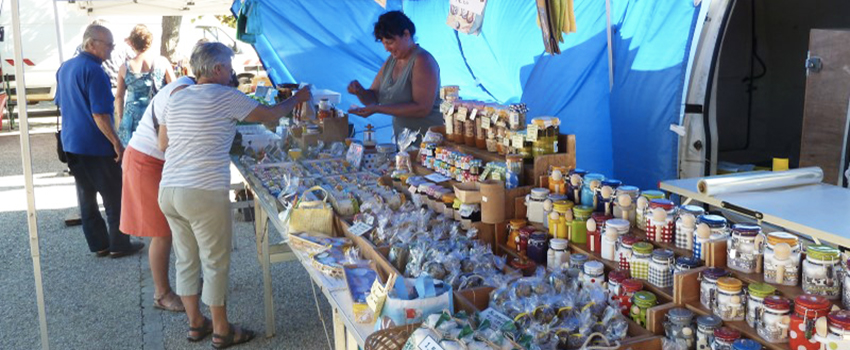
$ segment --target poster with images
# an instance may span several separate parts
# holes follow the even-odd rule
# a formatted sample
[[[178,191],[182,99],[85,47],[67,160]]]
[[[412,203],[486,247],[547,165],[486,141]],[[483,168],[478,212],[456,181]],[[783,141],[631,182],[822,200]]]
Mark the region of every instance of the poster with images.
[[[446,24],[461,33],[472,34],[478,35],[481,29],[484,17],[484,10],[486,6],[487,0],[450,0],[450,9]]]

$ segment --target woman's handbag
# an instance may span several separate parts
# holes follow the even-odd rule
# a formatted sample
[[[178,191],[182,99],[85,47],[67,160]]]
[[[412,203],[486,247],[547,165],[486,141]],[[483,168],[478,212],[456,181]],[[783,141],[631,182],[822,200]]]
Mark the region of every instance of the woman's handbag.
[[[329,195],[327,191],[319,186],[314,186],[303,193],[291,210],[289,225],[289,233],[296,233],[304,232],[313,233],[321,233],[333,236],[333,208],[328,202]],[[313,191],[320,191],[324,194],[324,198],[320,201],[303,201],[307,194]]]

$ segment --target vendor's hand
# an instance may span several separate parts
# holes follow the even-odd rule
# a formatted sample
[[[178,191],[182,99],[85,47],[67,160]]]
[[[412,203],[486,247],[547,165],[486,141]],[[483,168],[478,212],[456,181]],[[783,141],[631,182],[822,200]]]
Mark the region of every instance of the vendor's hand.
[[[377,113],[377,106],[375,105],[369,105],[359,108],[349,108],[348,113],[357,115],[363,117],[368,117],[375,113]]]
[[[114,144],[113,145],[114,151],[117,156],[114,159],[116,163],[121,163],[121,161],[123,156],[124,148],[120,141]]]
[[[350,82],[347,89],[349,93],[359,96],[359,94],[363,92],[364,90],[363,86],[356,80]]]
[[[299,103],[310,101],[312,98],[311,86],[308,85],[300,89],[296,92],[294,96]]]

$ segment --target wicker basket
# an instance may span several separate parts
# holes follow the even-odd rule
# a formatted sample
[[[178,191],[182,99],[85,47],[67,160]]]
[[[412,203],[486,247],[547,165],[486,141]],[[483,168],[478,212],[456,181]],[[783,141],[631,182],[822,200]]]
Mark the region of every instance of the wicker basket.
[[[414,331],[420,327],[421,323],[414,324],[394,327],[377,331],[368,336],[364,342],[364,350],[401,350]]]

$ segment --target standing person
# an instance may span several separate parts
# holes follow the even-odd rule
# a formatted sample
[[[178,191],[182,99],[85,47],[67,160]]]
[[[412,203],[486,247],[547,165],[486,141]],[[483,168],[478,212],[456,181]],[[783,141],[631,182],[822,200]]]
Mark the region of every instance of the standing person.
[[[120,227],[121,231],[134,236],[151,237],[149,251],[149,262],[155,289],[153,306],[160,309],[178,312],[185,311],[181,299],[172,291],[169,280],[169,265],[172,243],[172,235],[166,219],[158,205],[158,193],[165,157],[164,153],[158,148],[158,125],[162,124],[166,106],[173,90],[195,84],[194,79],[184,75],[165,87],[157,93],[145,110],[137,129],[133,134],[125,151],[123,163],[123,184],[121,222]]]
[[[115,258],[132,254],[144,248],[144,243],[130,241],[129,237],[119,231],[121,206],[122,174],[120,164],[124,149],[115,131],[112,119],[114,98],[111,93],[109,78],[101,65],[115,47],[111,32],[102,25],[90,25],[84,33],[83,46],[85,51],[63,63],[57,73],[57,89],[55,103],[60,106],[62,117],[62,129],[61,140],[68,157],[68,165],[74,175],[84,233],[90,250],[100,257],[108,255]],[[99,211],[97,194],[101,195],[107,218],[106,224]]]
[[[118,70],[131,56],[132,51],[127,44],[126,45],[126,40],[123,42],[114,43],[116,45],[111,54],[107,59],[103,61],[102,65],[110,79],[111,87],[114,88],[117,86]],[[108,28],[109,22],[103,19],[98,19],[93,21],[90,25],[96,25],[103,26]],[[83,45],[79,45],[75,51],[74,56],[76,56],[83,52],[85,49]]]
[[[407,16],[399,11],[391,11],[381,15],[374,26],[374,34],[376,41],[381,41],[390,55],[374,79],[369,89],[365,89],[356,79],[348,85],[348,92],[357,96],[364,107],[352,109],[348,112],[364,117],[368,117],[375,113],[387,114],[393,116],[393,129],[396,136],[405,128],[424,133],[431,126],[444,123],[439,108],[440,102],[439,95],[439,66],[433,56],[413,41],[415,26]]]
[[[170,63],[167,59],[150,51],[153,35],[144,24],[139,24],[134,27],[127,40],[136,55],[120,66],[118,73],[116,96],[117,122],[119,126],[119,137],[125,147],[137,128],[152,96],[164,86],[176,79]]]
[[[213,332],[212,346],[219,349],[253,340],[254,332],[231,325],[228,320],[226,306],[231,252],[232,218],[228,191],[230,187],[229,151],[234,138],[237,121],[260,122],[274,122],[291,111],[297,104],[311,100],[310,89],[301,89],[295,96],[272,107],[263,106],[251,98],[228,85],[232,78],[232,50],[220,42],[198,44],[191,55],[190,64],[196,78],[196,84],[173,92],[168,101],[159,133],[159,146],[165,153],[165,161],[159,193],[159,205],[171,228],[176,259],[176,289],[182,300],[189,320],[188,341],[200,341]],[[199,298],[210,307],[212,320],[205,319],[200,310]],[[204,279],[202,297],[198,295],[200,287],[199,274],[202,269]]]

